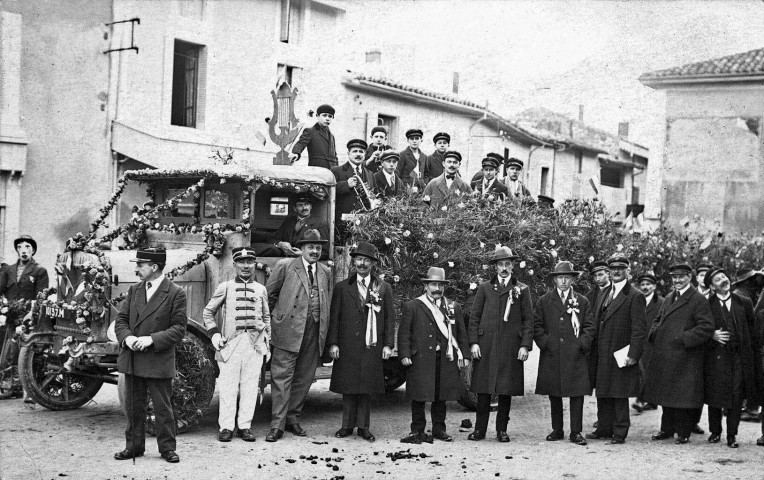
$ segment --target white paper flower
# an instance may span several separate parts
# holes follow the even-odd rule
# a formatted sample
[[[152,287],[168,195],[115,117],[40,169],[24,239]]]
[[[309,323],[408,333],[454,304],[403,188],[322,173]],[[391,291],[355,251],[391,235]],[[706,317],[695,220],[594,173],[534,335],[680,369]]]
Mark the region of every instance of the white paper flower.
[[[405,230],[403,233],[404,238],[405,237],[409,237],[411,233],[409,230]]]
[[[533,269],[529,269],[527,272],[528,275],[532,276],[534,274],[534,270]]]
[[[484,249],[485,247],[485,243],[481,241],[480,244],[479,243],[481,249]]]
[[[616,247],[619,252],[623,250],[623,248],[624,248],[622,244],[617,244]]]
[[[555,244],[556,246],[556,241],[554,239],[550,239],[549,241],[550,245],[554,246]]]
[[[356,225],[360,225],[361,224],[361,220],[360,219],[356,219],[355,223]]]
[[[553,258],[557,258],[558,254],[558,253],[555,248],[550,251],[550,253]]]
[[[389,237],[385,237],[384,242],[388,245],[392,243],[392,241]]]
[[[444,205],[444,206],[441,207],[441,210],[445,212],[446,211],[448,210],[448,207]]]
[[[437,259],[439,256],[440,255],[436,252],[433,253],[433,258]]]
[[[495,200],[495,196],[492,194],[491,193],[488,197],[489,202],[490,201],[494,201]]]
[[[483,264],[482,266],[483,270],[488,270],[489,266],[487,264]]]
[[[455,189],[455,191],[454,191],[456,195],[461,195],[461,193],[460,189]]]
[[[457,204],[458,208],[464,208],[466,205],[462,202],[461,201],[458,205]]]
[[[434,234],[432,233],[428,233],[427,235],[427,239],[432,239],[434,238]]]
[[[413,193],[417,193],[419,192],[419,188],[416,186],[412,186],[412,189],[411,189]]]
[[[590,256],[588,260],[590,262],[588,263],[593,263],[594,261],[594,257],[592,256]]]
[[[478,286],[477,283],[473,282],[469,285],[470,290],[475,290],[477,287]]]
[[[393,281],[397,283],[400,282],[400,277],[398,275],[394,275],[393,277]]]
[[[424,195],[423,197],[423,201],[428,202],[430,202],[431,199],[429,195]]]
[[[526,263],[525,261],[521,261],[519,264],[520,269],[521,268],[525,268],[526,267]]]
[[[453,268],[455,264],[453,263],[455,262],[449,261],[448,264],[449,267],[452,268]]]
[[[395,253],[398,254],[400,253],[400,248],[398,247],[395,248]]]

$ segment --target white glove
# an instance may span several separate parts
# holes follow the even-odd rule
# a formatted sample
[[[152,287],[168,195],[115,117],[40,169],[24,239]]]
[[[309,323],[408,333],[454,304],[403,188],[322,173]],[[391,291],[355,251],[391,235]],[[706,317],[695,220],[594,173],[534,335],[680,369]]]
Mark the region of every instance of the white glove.
[[[215,333],[211,338],[211,340],[212,344],[215,349],[215,350],[219,350],[225,345],[226,341],[222,336],[220,333]]]

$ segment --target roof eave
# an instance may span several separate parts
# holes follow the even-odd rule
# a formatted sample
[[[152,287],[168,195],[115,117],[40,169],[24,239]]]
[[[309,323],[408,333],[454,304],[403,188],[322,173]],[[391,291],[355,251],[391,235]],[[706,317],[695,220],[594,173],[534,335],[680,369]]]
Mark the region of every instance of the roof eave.
[[[658,89],[676,86],[704,84],[731,83],[747,83],[764,82],[764,72],[753,74],[723,74],[701,75],[683,76],[679,75],[659,77],[640,76],[638,80],[643,84],[649,87]]]

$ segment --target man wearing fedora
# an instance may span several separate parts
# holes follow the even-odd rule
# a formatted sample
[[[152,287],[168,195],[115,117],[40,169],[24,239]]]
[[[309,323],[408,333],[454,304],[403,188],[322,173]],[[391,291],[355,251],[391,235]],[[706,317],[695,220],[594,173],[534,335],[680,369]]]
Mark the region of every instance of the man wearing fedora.
[[[433,140],[435,148],[432,154],[427,157],[423,172],[423,184],[427,185],[432,179],[436,178],[442,174],[444,170],[444,159],[445,152],[449,150],[451,138],[449,134],[444,132],[439,132],[434,135]]]
[[[407,147],[399,153],[398,175],[408,187],[416,187],[420,189],[425,185],[422,180],[425,165],[428,157],[420,149],[423,133],[421,129],[417,128],[413,128],[406,131],[405,135],[408,143]]]
[[[144,248],[137,251],[136,258],[130,261],[136,263],[135,272],[140,281],[130,286],[115,321],[115,333],[121,349],[118,358],[118,371],[124,375],[127,398],[125,404],[127,415],[126,448],[114,455],[115,459],[122,460],[143,456],[145,449],[145,427],[147,404],[147,389],[151,396],[155,418],[155,427],[159,452],[167,462],[178,463],[179,457],[176,453],[176,427],[171,400],[172,381],[176,373],[175,360],[175,348],[182,340],[186,331],[186,292],[163,275],[166,262],[166,251],[162,248]]]
[[[292,162],[298,161],[303,150],[307,147],[308,151],[309,161],[308,165],[321,167],[329,169],[338,164],[338,157],[336,151],[335,138],[329,128],[335,114],[335,110],[331,105],[323,104],[316,109],[317,123],[312,127],[304,129],[298,141],[293,145],[292,150],[289,156]]]
[[[231,250],[236,277],[219,284],[203,311],[203,319],[214,348],[220,372],[217,380],[220,400],[218,441],[228,442],[232,439],[234,426],[238,424],[238,435],[246,442],[256,441],[251,425],[256,406],[262,365],[269,358],[270,316],[267,291],[264,286],[254,279],[256,256],[254,250],[248,247],[238,247]],[[220,319],[216,321],[215,316],[222,308]],[[239,406],[237,416],[237,399]]]
[[[515,157],[511,157],[506,162],[506,170],[505,185],[507,186],[510,198],[522,202],[536,203],[534,200],[532,195],[520,179],[520,174],[524,166],[523,161]]]
[[[708,407],[709,426],[710,434],[708,443],[717,443],[721,440],[723,410],[726,411],[727,445],[731,448],[738,448],[736,438],[741,417],[743,400],[747,399],[754,404],[759,404],[760,387],[757,382],[752,336],[748,326],[753,323],[753,305],[750,299],[739,294],[730,292],[730,281],[723,268],[713,268],[705,275],[705,286],[713,291],[708,300],[716,329],[711,340],[706,345],[704,364],[704,402]]]
[[[622,256],[614,256],[607,261],[612,278],[612,286],[594,314],[594,319],[597,326],[596,339],[598,354],[595,389],[597,398],[597,408],[598,426],[594,432],[586,435],[586,439],[611,439],[611,444],[624,444],[630,427],[629,408],[629,398],[639,396],[640,381],[638,363],[642,355],[645,333],[645,299],[643,294],[628,282],[630,271],[630,260]],[[622,359],[617,358],[619,354],[623,355]]]
[[[347,228],[347,223],[341,216],[357,210],[363,210],[364,206],[356,190],[363,190],[362,182],[369,192],[374,192],[376,188],[374,175],[363,166],[364,156],[367,145],[363,139],[354,139],[347,142],[348,156],[348,163],[331,168],[336,180],[335,217],[336,228],[338,233],[336,243],[343,244],[349,235]]]
[[[306,432],[298,423],[307,394],[314,379],[320,356],[323,351],[329,325],[330,287],[331,270],[318,262],[328,243],[317,230],[307,230],[296,244],[301,250],[301,256],[293,259],[282,259],[276,265],[266,284],[271,314],[271,343],[272,347],[271,372],[272,412],[271,429],[264,440],[275,443],[282,437],[285,430],[297,436],[307,436]]]
[[[569,397],[570,423],[570,442],[585,446],[587,442],[581,433],[582,427],[584,396],[592,393],[587,356],[595,336],[594,320],[590,305],[586,297],[573,291],[572,284],[581,272],[574,270],[572,262],[560,260],[549,275],[553,280],[554,288],[538,299],[534,311],[534,339],[540,350],[536,394],[548,395],[551,403],[552,431],[546,438],[547,441],[555,441],[564,439],[562,397]]]
[[[653,346],[641,397],[646,401],[662,406],[661,430],[652,436],[653,440],[665,440],[677,435],[676,444],[688,443],[695,419],[696,411],[703,406],[703,369],[704,345],[713,337],[714,325],[709,303],[691,284],[692,268],[686,264],[676,264],[669,267],[674,290],[666,297],[648,333],[648,340]]]
[[[527,359],[533,343],[533,312],[530,292],[528,286],[519,281],[512,275],[515,262],[519,257],[507,246],[497,248],[491,261],[496,270],[496,277],[480,285],[477,290],[469,321],[468,334],[473,362],[470,390],[478,395],[475,429],[467,438],[475,441],[485,439],[490,413],[491,395],[498,394],[499,401],[496,419],[496,436],[501,443],[510,441],[507,432],[512,396],[524,396],[524,363]]]
[[[645,272],[637,278],[637,284],[641,293],[645,296],[646,309],[645,310],[645,332],[649,332],[653,322],[664,300],[665,299],[656,292],[657,282],[657,278],[650,272]],[[645,410],[653,410],[657,409],[657,405],[646,402],[641,398],[641,393],[643,389],[645,380],[647,367],[649,364],[652,347],[645,334],[643,345],[643,354],[639,361],[640,375],[640,394],[632,405],[635,410],[640,413]]]
[[[449,282],[445,277],[444,268],[430,267],[426,277],[421,279],[424,285],[424,294],[404,304],[398,334],[398,354],[403,365],[407,368],[406,396],[411,400],[412,421],[410,434],[402,439],[403,443],[433,443],[433,438],[450,443],[454,438],[446,433],[446,401],[458,400],[463,389],[459,368],[468,366],[470,362],[467,339],[461,306],[445,297],[444,290]],[[426,402],[431,402],[432,436],[425,433],[426,422],[425,409]]]
[[[383,200],[388,198],[401,196],[405,190],[405,185],[397,173],[397,166],[399,162],[399,153],[390,150],[383,152],[380,156],[381,168],[374,175],[374,183],[376,187],[376,193],[379,198]]]
[[[508,190],[506,186],[497,179],[498,168],[501,162],[501,158],[496,154],[489,153],[482,161],[482,178],[477,180],[473,180],[470,187],[481,196],[486,197],[492,196],[497,200],[503,200],[507,198],[508,194]]]
[[[443,174],[429,182],[425,188],[423,199],[433,207],[438,209],[450,197],[471,194],[473,190],[468,183],[464,181],[458,173],[461,164],[462,158],[461,154],[456,151],[449,151],[445,153],[444,166],[445,170]]]
[[[355,270],[348,278],[336,284],[333,291],[330,313],[330,322],[327,342],[330,346],[329,353],[334,362],[329,390],[343,395],[342,427],[335,433],[335,437],[342,438],[351,435],[357,426],[357,435],[368,441],[374,441],[376,437],[369,431],[371,396],[385,393],[383,364],[392,354],[395,338],[395,324],[392,288],[376,274],[375,269],[379,260],[376,246],[362,241],[350,254]]]

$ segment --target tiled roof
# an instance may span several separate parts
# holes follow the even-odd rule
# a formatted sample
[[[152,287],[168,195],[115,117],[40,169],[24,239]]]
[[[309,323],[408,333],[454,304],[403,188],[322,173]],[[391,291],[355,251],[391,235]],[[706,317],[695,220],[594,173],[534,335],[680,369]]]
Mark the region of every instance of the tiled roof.
[[[538,107],[526,110],[515,116],[513,120],[522,128],[553,138],[559,142],[566,143],[586,149],[603,153],[611,153],[618,157],[619,145],[619,140],[617,136],[610,133],[590,126],[561,114],[542,107]]]
[[[753,75],[764,75],[764,48],[684,65],[667,69],[645,73],[638,78],[644,83],[659,82],[670,80],[695,79],[714,77],[744,76]]]

